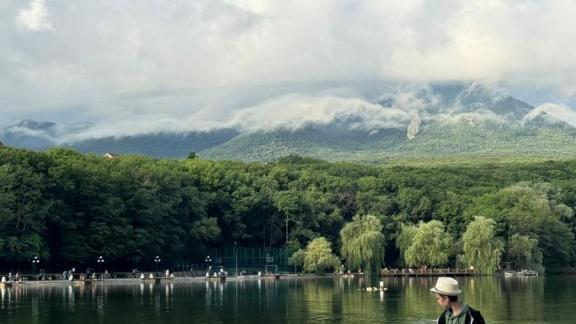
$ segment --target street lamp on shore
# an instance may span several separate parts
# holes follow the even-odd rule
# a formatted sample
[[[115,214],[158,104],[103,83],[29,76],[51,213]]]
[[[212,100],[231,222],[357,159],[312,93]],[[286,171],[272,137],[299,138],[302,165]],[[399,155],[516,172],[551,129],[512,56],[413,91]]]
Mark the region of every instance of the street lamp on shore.
[[[38,257],[39,256],[35,256],[32,261],[33,269],[33,274],[36,279],[37,275],[37,268],[40,261]]]
[[[156,255],[154,259],[155,267],[155,272],[158,272],[159,265],[161,261],[161,259],[157,254],[157,257]]]
[[[205,261],[207,269],[207,273],[209,274],[210,268],[210,264],[212,261],[211,257],[209,256],[208,255],[205,259]]]
[[[101,271],[102,266],[105,261],[103,257],[104,256],[99,256],[97,260],[98,265],[99,269],[99,272],[102,279],[102,269]]]
[[[234,245],[235,261],[235,269],[236,277],[238,277],[238,262],[237,243],[235,240]]]

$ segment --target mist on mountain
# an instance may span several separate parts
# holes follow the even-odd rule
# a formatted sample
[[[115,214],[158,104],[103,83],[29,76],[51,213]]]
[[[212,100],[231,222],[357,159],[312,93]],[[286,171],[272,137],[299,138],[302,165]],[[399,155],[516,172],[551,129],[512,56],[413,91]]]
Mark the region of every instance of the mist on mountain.
[[[223,94],[219,102],[228,104],[216,118],[195,111],[185,118],[175,118],[168,116],[142,115],[103,123],[61,123],[26,120],[0,130],[0,138],[8,145],[40,150],[56,146],[70,147],[85,152],[101,153],[111,151],[122,154],[140,154],[158,157],[184,158],[191,152],[201,152],[205,157],[248,160],[268,160],[290,154],[300,154],[331,159],[356,158],[370,154],[448,154],[496,151],[533,132],[534,127],[570,133],[575,114],[566,106],[547,104],[535,107],[507,94],[496,86],[475,82],[413,82],[409,83],[373,82],[353,85],[327,84],[311,87],[282,85],[262,94],[259,99],[256,90],[235,100]],[[469,133],[479,133],[484,136],[495,138],[491,144],[475,143],[479,140],[463,137],[453,132],[466,126]],[[449,150],[437,146],[448,138],[455,142]],[[499,134],[503,135],[501,143],[498,139]],[[228,95],[239,93],[231,91]]]

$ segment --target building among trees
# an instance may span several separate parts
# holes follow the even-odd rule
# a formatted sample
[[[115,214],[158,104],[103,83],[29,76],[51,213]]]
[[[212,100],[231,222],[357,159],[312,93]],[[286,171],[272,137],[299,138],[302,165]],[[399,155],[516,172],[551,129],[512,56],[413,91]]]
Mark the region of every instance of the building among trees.
[[[120,157],[120,155],[112,153],[107,152],[107,153],[104,154],[104,158],[110,159],[114,159]]]

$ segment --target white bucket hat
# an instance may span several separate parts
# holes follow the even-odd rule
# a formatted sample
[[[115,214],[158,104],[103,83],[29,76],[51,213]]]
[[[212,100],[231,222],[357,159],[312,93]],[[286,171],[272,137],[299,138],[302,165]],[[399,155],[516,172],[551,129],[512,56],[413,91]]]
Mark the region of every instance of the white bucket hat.
[[[435,287],[430,289],[430,291],[443,295],[450,296],[458,296],[461,292],[458,287],[458,283],[455,279],[448,277],[439,277],[437,280]]]

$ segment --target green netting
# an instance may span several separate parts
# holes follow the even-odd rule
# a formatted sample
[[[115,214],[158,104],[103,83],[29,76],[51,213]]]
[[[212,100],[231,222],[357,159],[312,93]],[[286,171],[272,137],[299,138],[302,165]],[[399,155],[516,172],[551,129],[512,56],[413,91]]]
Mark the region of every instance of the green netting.
[[[232,247],[227,248],[211,249],[208,250],[208,254],[212,260],[211,265],[216,266],[222,266],[226,269],[234,271],[237,263],[239,273],[240,271],[246,271],[250,273],[259,270],[264,270],[266,266],[276,265],[278,267],[278,271],[284,272],[293,269],[287,264],[288,256],[284,248],[250,248],[240,247],[236,248]]]

